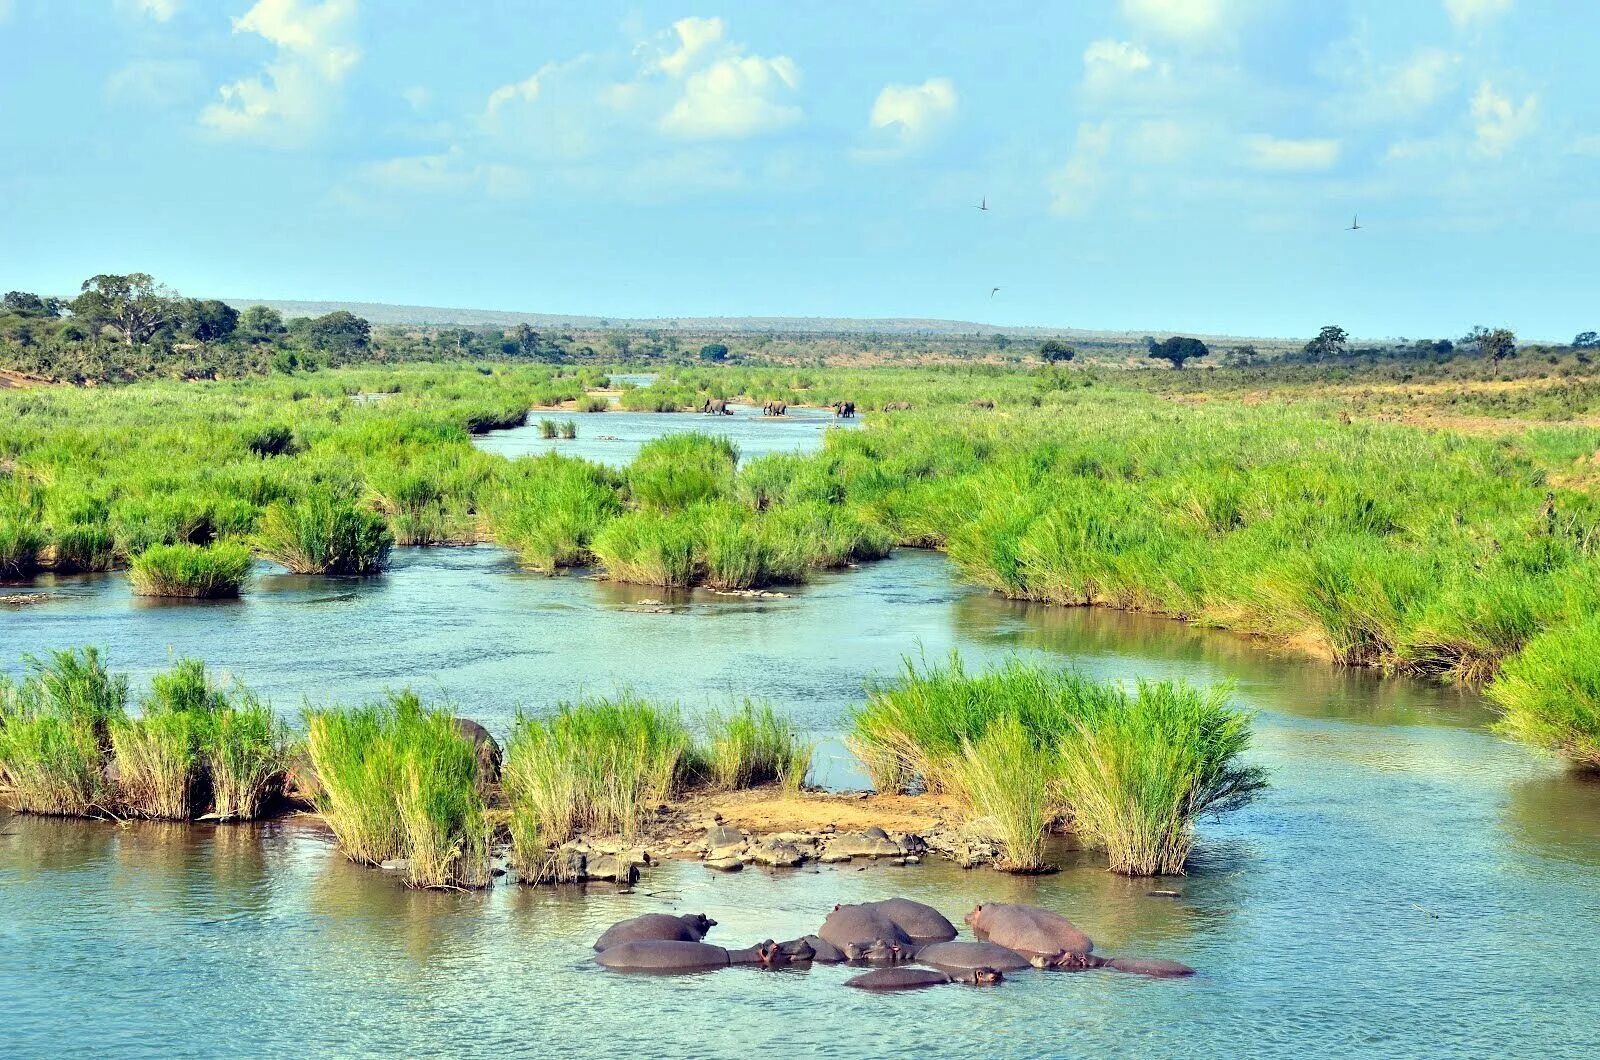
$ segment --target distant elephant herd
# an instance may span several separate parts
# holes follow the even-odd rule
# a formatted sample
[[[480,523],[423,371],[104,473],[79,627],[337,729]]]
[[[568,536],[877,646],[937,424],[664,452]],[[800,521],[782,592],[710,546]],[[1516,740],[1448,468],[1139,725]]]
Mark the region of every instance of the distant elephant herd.
[[[934,908],[902,897],[873,902],[835,906],[816,933],[786,942],[766,941],[743,949],[729,949],[702,941],[717,922],[701,914],[645,914],[612,925],[594,945],[599,965],[616,972],[659,973],[698,972],[745,964],[769,969],[818,963],[876,966],[844,982],[846,986],[866,990],[902,990],[955,983],[983,986],[1000,984],[1006,975],[1029,969],[1068,971],[1104,969],[1159,978],[1191,976],[1195,970],[1177,962],[1157,959],[1106,958],[1093,954],[1093,941],[1064,916],[1043,908],[1000,903],[982,903],[964,917],[980,941],[956,941],[957,929]]]
[[[722,398],[707,398],[700,409],[701,413],[708,415],[733,415],[733,410],[729,401]],[[773,400],[767,402],[763,407],[763,416],[786,416],[789,408],[788,402]],[[842,401],[831,404],[837,418],[855,418],[856,404],[851,401]],[[892,409],[910,409],[909,403],[891,403],[885,406],[885,411]]]

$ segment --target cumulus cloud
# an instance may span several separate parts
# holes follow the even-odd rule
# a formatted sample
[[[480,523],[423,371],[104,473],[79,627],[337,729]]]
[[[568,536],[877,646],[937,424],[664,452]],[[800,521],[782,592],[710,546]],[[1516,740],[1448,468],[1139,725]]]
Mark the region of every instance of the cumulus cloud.
[[[1152,71],[1155,65],[1147,52],[1137,45],[1127,42],[1106,39],[1090,42],[1083,54],[1085,87],[1094,93],[1109,93]]]
[[[1513,5],[1513,0],[1444,0],[1444,6],[1452,21],[1460,28],[1479,22],[1488,21],[1509,11]]]
[[[175,15],[179,7],[179,0],[116,0],[116,7],[120,10],[148,17],[158,22],[166,22]]]
[[[869,113],[869,127],[882,138],[882,146],[858,153],[858,157],[887,156],[909,152],[924,143],[946,124],[957,108],[958,95],[952,81],[947,78],[931,78],[919,85],[888,84],[878,94]]]
[[[277,53],[259,75],[220,86],[218,101],[206,107],[199,116],[201,124],[220,136],[254,140],[279,146],[292,146],[304,141],[323,127],[338,101],[343,81],[360,60],[360,52],[351,41],[356,14],[356,0],[323,0],[320,4],[297,0],[260,0],[241,17],[233,20],[233,33],[253,33],[277,46]]]
[[[752,55],[725,57],[686,77],[682,94],[659,122],[660,131],[682,139],[737,139],[780,129],[799,120],[802,113],[798,106],[783,100],[799,86],[799,68],[786,56],[767,58]]]
[[[1254,168],[1277,171],[1319,171],[1331,168],[1338,160],[1341,146],[1339,140],[1314,138],[1304,139],[1282,138],[1269,135],[1255,135],[1244,138],[1245,161]]]
[[[1537,123],[1538,99],[1533,93],[1525,96],[1520,104],[1514,104],[1510,98],[1496,92],[1489,81],[1483,80],[1471,102],[1471,112],[1478,153],[1490,157],[1498,157],[1529,133]]]
[[[672,29],[677,39],[677,45],[673,51],[663,55],[655,61],[655,68],[673,77],[683,77],[695,63],[696,59],[724,40],[726,25],[721,18],[688,17],[674,23]]]
[[[1212,35],[1222,27],[1224,20],[1224,0],[1122,0],[1121,7],[1124,16],[1141,28],[1154,33],[1182,40],[1197,40]]]

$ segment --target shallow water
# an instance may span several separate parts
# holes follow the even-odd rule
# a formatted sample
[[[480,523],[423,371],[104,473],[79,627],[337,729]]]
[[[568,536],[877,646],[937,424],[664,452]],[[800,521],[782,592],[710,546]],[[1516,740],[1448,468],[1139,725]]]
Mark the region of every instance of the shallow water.
[[[341,582],[268,576],[236,604],[154,606],[131,599],[120,575],[40,584],[55,600],[0,614],[1,656],[94,642],[139,679],[184,651],[233,672],[292,713],[301,698],[352,700],[407,683],[455,697],[463,712],[502,732],[516,710],[622,685],[697,707],[743,694],[769,696],[817,735],[836,735],[866,676],[892,674],[905,654],[993,659],[1015,650],[1071,661],[1099,675],[1234,681],[1239,699],[1259,711],[1255,757],[1272,772],[1273,789],[1249,810],[1203,825],[1193,869],[1178,900],[1147,897],[1151,883],[1112,877],[1089,852],[1065,852],[1066,871],[1033,880],[931,864],[715,875],[694,864],[653,871],[634,894],[502,887],[477,895],[410,894],[384,875],[350,866],[309,826],[118,826],[0,816],[0,997],[7,998],[4,1053],[35,1056],[87,1046],[106,1054],[457,1053],[502,1047],[541,1053],[574,1046],[591,1055],[742,1056],[765,1046],[798,1055],[1353,1055],[1577,1054],[1600,1045],[1593,1000],[1600,991],[1600,785],[1585,783],[1484,731],[1491,714],[1475,695],[1276,657],[1245,639],[1137,616],[1012,603],[955,584],[943,557],[917,552],[820,579],[787,598],[755,600],[685,593],[664,616],[627,610],[661,594],[577,578],[520,574],[498,549],[400,551],[394,572],[378,580]],[[645,910],[704,911],[721,922],[712,939],[734,945],[813,931],[833,903],[896,893],[925,899],[956,920],[980,898],[1038,902],[1069,912],[1108,953],[1173,957],[1201,969],[1195,980],[1157,983],[1108,973],[1021,974],[994,991],[952,987],[895,997],[843,990],[844,969],[634,979],[590,965],[588,945],[610,921]],[[848,760],[833,742],[818,779],[849,783]]]
[[[631,461],[645,442],[658,437],[683,433],[700,432],[729,438],[738,448],[742,461],[778,452],[813,452],[821,448],[827,428],[857,429],[862,419],[838,419],[830,409],[793,408],[783,417],[766,417],[759,406],[734,404],[732,415],[714,416],[695,412],[655,413],[614,410],[600,413],[583,413],[534,410],[527,426],[492,432],[474,439],[480,449],[508,457],[556,452],[620,467]],[[574,421],[577,425],[577,438],[564,440],[541,438],[539,420]]]

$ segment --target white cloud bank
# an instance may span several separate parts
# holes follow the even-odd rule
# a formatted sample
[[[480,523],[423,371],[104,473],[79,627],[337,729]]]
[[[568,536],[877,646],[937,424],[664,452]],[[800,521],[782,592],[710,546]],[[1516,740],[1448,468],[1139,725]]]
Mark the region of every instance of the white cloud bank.
[[[1247,136],[1244,142],[1246,162],[1254,168],[1274,171],[1311,172],[1329,169],[1338,161],[1341,148],[1339,140],[1318,138],[1304,139],[1281,138],[1269,135]]]
[[[1507,96],[1497,93],[1489,81],[1483,80],[1472,100],[1471,112],[1478,153],[1490,157],[1499,157],[1529,133],[1538,123],[1538,97],[1533,94],[1526,95],[1520,104],[1516,104]]]

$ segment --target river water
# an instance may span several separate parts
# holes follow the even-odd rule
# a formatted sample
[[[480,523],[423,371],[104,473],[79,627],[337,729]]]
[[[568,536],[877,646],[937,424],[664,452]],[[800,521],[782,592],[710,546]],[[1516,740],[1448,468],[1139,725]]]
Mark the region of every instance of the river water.
[[[944,557],[919,551],[818,579],[787,597],[755,600],[694,592],[663,599],[671,614],[633,610],[660,591],[521,573],[499,549],[400,550],[391,574],[363,582],[262,575],[241,602],[163,605],[132,599],[121,575],[39,582],[50,602],[0,611],[0,661],[14,671],[20,654],[82,643],[99,645],[140,684],[175,653],[199,655],[296,713],[302,701],[352,701],[410,684],[503,733],[516,711],[624,686],[695,709],[747,695],[769,697],[826,743],[814,779],[848,786],[854,774],[836,737],[866,678],[892,675],[905,657],[941,658],[956,649],[973,664],[1019,653],[1073,663],[1097,675],[1233,682],[1238,700],[1257,711],[1255,758],[1271,772],[1272,789],[1249,809],[1202,825],[1192,871],[1175,900],[1100,869],[1092,853],[1064,852],[1065,871],[1029,880],[935,864],[716,874],[690,863],[653,870],[636,891],[498,888],[479,894],[408,893],[388,876],[347,864],[310,825],[115,825],[0,815],[0,1055],[447,1055],[488,1053],[735,1057],[770,1048],[786,1055],[1582,1055],[1600,1047],[1600,789],[1490,734],[1488,708],[1476,695],[1277,657],[1245,639],[1138,616],[1014,603],[957,584]],[[733,945],[812,932],[834,903],[899,894],[925,900],[958,922],[977,900],[1026,901],[1064,910],[1110,954],[1173,957],[1201,970],[1193,980],[1158,982],[1107,973],[1018,975],[997,989],[946,988],[891,997],[842,989],[846,968],[631,979],[597,969],[588,946],[609,922],[644,911],[703,911],[721,922],[711,940]]]

